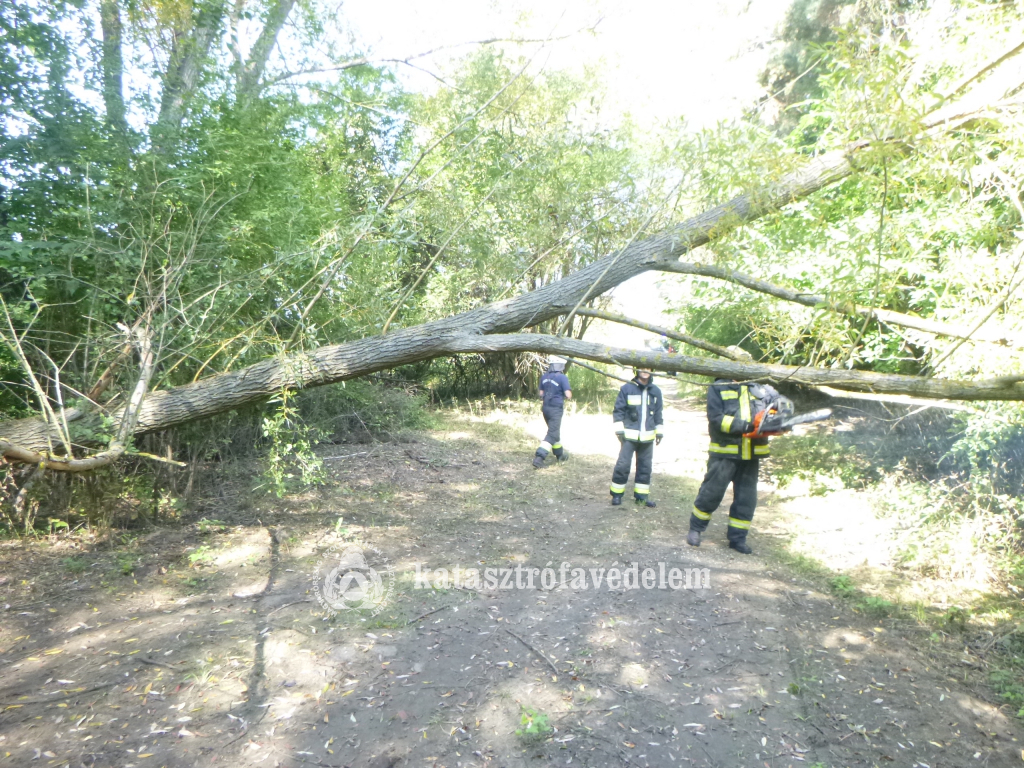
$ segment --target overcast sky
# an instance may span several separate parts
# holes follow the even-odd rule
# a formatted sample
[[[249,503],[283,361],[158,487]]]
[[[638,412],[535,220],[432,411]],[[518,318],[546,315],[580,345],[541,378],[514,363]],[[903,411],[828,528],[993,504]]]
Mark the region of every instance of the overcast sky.
[[[594,34],[583,33],[555,43],[540,56],[554,69],[578,69],[585,65],[598,66],[609,90],[604,112],[610,122],[629,112],[638,122],[672,120],[684,116],[693,128],[738,115],[762,93],[756,78],[766,62],[774,34],[791,2],[787,0],[502,0],[346,0],[340,10],[361,44],[370,46],[378,56],[400,57],[442,46],[496,37],[544,38],[563,35],[598,24]],[[434,79],[403,66],[402,75],[409,87],[433,88]],[[441,66],[455,52],[447,51],[422,62],[429,68]]]

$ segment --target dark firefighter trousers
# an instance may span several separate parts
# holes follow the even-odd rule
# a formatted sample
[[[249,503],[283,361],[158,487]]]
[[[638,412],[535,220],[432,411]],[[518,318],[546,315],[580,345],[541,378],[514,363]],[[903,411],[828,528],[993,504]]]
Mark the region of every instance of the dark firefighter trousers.
[[[650,489],[654,448],[654,441],[638,442],[624,439],[621,444],[620,453],[614,468],[610,492],[614,496],[620,496],[624,493],[635,454],[636,469],[635,473],[634,498],[642,500],[647,499]]]
[[[748,460],[737,460],[711,454],[708,461],[707,470],[696,498],[690,520],[690,530],[705,532],[713,513],[719,506],[730,483],[733,487],[733,501],[730,507],[727,534],[729,543],[745,542],[756,506],[759,460],[755,458]]]
[[[547,425],[547,432],[535,455],[543,459],[552,451],[556,457],[561,457],[563,453],[563,447],[560,441],[560,429],[564,406],[542,406],[542,414]]]

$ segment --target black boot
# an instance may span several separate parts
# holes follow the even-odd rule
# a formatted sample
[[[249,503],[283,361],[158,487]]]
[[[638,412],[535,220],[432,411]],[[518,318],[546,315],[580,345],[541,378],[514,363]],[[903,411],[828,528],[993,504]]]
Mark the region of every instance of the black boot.
[[[618,506],[622,504],[622,494],[614,494],[613,492],[611,502],[612,506]]]
[[[567,461],[569,458],[568,452],[563,449],[561,453],[557,455],[557,461],[560,463]]]
[[[695,547],[699,547],[701,543],[701,535],[699,531],[694,530],[690,530],[687,535],[687,541],[688,545]]]
[[[544,457],[538,455],[534,457],[533,462],[533,467],[536,469],[541,469],[544,465]]]
[[[753,553],[752,548],[744,541],[733,541],[728,544],[730,548],[742,554],[748,555]]]
[[[635,504],[639,506],[641,505],[645,506],[649,508],[654,508],[657,506],[655,502],[651,500],[647,497],[635,497]]]

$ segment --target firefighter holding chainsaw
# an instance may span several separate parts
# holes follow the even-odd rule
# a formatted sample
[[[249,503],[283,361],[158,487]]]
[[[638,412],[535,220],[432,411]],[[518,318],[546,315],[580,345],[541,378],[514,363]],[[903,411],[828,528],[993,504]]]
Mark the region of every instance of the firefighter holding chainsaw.
[[[729,511],[727,535],[729,547],[743,554],[752,554],[747,538],[756,505],[759,461],[769,455],[769,437],[788,430],[787,423],[793,415],[793,403],[769,385],[718,378],[708,389],[707,410],[710,437],[709,456],[706,473],[695,500],[690,520],[687,544],[700,547],[701,536],[731,483],[733,488],[733,501]]]

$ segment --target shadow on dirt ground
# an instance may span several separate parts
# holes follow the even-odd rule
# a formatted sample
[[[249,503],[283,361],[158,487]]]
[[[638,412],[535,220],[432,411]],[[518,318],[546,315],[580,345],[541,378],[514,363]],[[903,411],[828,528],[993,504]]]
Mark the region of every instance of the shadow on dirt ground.
[[[756,554],[745,558],[726,548],[723,514],[717,514],[700,550],[684,546],[691,501],[703,472],[706,428],[700,411],[679,402],[669,411],[667,440],[657,449],[654,485],[658,509],[609,506],[607,489],[615,444],[608,415],[579,413],[567,418],[563,440],[573,455],[569,462],[534,472],[530,464],[540,417],[526,421],[512,410],[446,414],[444,426],[404,444],[383,444],[329,458],[331,481],[317,491],[241,510],[216,496],[206,504],[206,520],[183,528],[156,530],[115,550],[69,551],[41,543],[6,543],[0,564],[0,765],[129,766],[622,766],[1001,766],[1020,765],[1022,728],[982,684],[976,665],[930,654],[929,630],[854,613],[785,564],[777,540],[757,533],[772,521],[776,502],[768,492],[752,533]],[[346,610],[331,617],[317,601],[321,556],[356,545],[379,575],[387,600],[381,612]],[[509,583],[525,579],[528,569],[553,569],[523,590],[480,582],[443,583],[456,569],[512,569]],[[635,566],[641,588],[625,589],[611,573]],[[682,588],[673,588],[672,569],[683,571]],[[696,588],[706,568],[710,587]],[[572,575],[582,568],[587,589]]]

